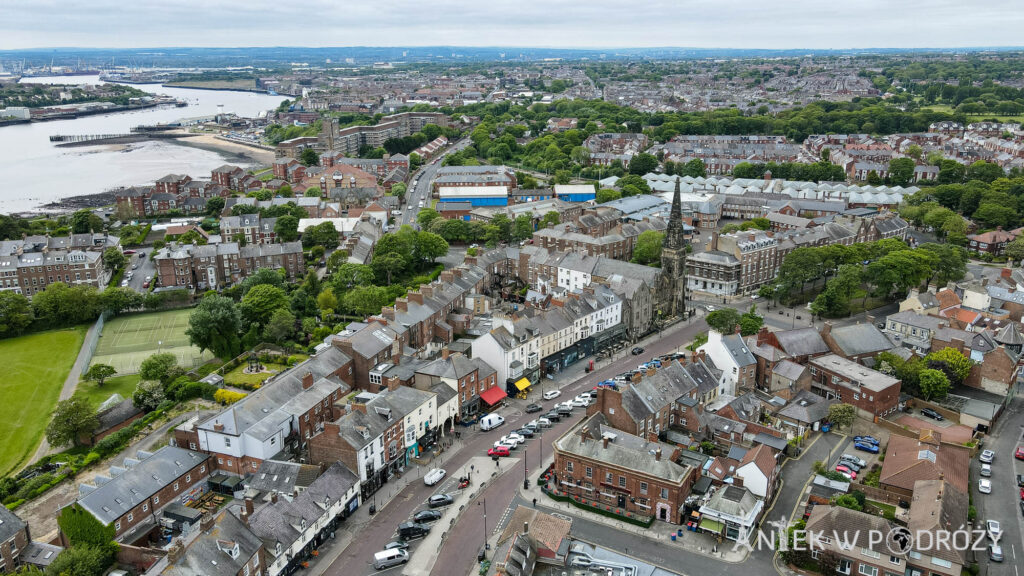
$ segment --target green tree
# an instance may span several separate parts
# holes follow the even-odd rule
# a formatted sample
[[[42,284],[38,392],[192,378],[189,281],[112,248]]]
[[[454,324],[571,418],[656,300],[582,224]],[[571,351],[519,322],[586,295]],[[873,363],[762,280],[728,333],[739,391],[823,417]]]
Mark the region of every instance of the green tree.
[[[940,169],[937,178],[937,184],[957,184],[965,181],[966,175],[966,167],[962,164],[953,160],[942,159],[939,164]]]
[[[305,148],[300,154],[299,161],[305,166],[315,166],[319,165],[319,156],[316,151],[312,148]]]
[[[446,255],[449,249],[449,244],[439,235],[431,232],[419,231],[415,237],[415,254],[418,259],[427,261],[434,263],[436,259]]]
[[[750,310],[742,315],[739,322],[740,329],[743,336],[749,336],[758,332],[764,324],[764,318],[756,314],[756,306],[752,304]]]
[[[919,162],[922,158],[923,150],[918,144],[913,144],[908,146],[906,150],[906,154],[911,158]]]
[[[863,506],[859,503],[857,498],[851,494],[842,494],[833,498],[833,505],[846,508],[856,511],[863,511]]]
[[[558,212],[554,211],[548,211],[544,216],[541,221],[541,225],[545,227],[552,227],[560,223],[560,218]]]
[[[402,182],[400,182],[393,184],[388,194],[399,198],[404,198],[407,192],[407,188],[406,184]]]
[[[84,397],[74,396],[68,399],[59,401],[54,410],[52,418],[46,429],[45,435],[48,443],[55,448],[71,444],[78,446],[80,436],[87,436],[98,427],[99,423],[95,410]]]
[[[967,167],[965,177],[967,181],[976,180],[989,183],[1005,176],[1003,169],[997,164],[979,160]]]
[[[632,174],[641,176],[653,172],[659,166],[659,161],[657,157],[653,155],[645,153],[640,153],[631,158],[628,165],[628,172]]]
[[[57,515],[58,525],[63,535],[67,537],[72,546],[88,545],[93,546],[103,546],[112,542],[116,535],[115,527],[111,524],[103,524],[90,513],[85,510],[76,502],[61,509]]]
[[[517,241],[522,241],[533,237],[533,227],[532,216],[524,214],[516,217],[514,221],[513,239]]]
[[[867,184],[874,186],[878,186],[883,184],[884,182],[875,170],[869,170],[866,179]]]
[[[310,248],[314,246],[321,246],[327,249],[333,249],[338,247],[339,243],[339,233],[332,222],[327,221],[320,224],[308,227],[304,232],[302,236],[302,244],[304,248]]]
[[[264,332],[265,338],[271,341],[279,344],[284,342],[290,338],[295,332],[295,316],[286,309],[281,308],[274,311],[267,323]]]
[[[732,308],[722,308],[707,314],[705,320],[709,327],[724,335],[728,335],[733,334],[741,319],[741,314],[736,310]]]
[[[682,170],[681,176],[689,176],[694,178],[707,176],[706,167],[704,161],[698,158],[696,158],[687,162]],[[677,173],[679,172],[677,168]]]
[[[356,287],[346,293],[342,299],[344,308],[358,315],[368,315],[380,313],[381,309],[389,300],[386,288],[378,286],[371,285]]]
[[[135,406],[146,412],[150,412],[156,409],[162,403],[167,399],[164,390],[164,385],[158,380],[141,380],[132,395],[132,399]]]
[[[320,187],[316,186],[312,186],[307,188],[303,195],[306,197],[310,197],[317,198],[321,197],[323,193]]]
[[[948,376],[951,384],[960,385],[968,378],[973,362],[959,351],[954,348],[945,348],[931,353],[925,357],[928,367],[941,370]]]
[[[177,364],[177,360],[175,355],[171,353],[159,353],[151,355],[141,362],[139,369],[139,374],[142,380],[158,380],[162,382],[167,382]]]
[[[842,403],[838,403],[830,405],[828,412],[828,420],[838,428],[847,428],[851,426],[856,416],[856,408],[850,404]]]
[[[72,233],[79,234],[95,232],[101,232],[104,228],[103,220],[97,215],[90,210],[86,209],[81,209],[72,214],[70,221],[71,229]]]
[[[400,254],[390,253],[375,254],[372,259],[370,266],[377,278],[387,285],[391,285],[395,276],[403,274],[407,266],[406,261]]]
[[[600,204],[620,199],[623,195],[620,191],[612,189],[601,189],[597,191],[595,201]]]
[[[1008,259],[1012,261],[1019,261],[1024,260],[1024,235],[1018,236],[1006,246],[1004,252]]]
[[[943,371],[935,369],[924,369],[919,374],[919,382],[920,390],[926,400],[940,400],[946,397],[950,389],[950,384],[949,379]]]
[[[126,258],[120,249],[116,247],[109,247],[104,250],[102,255],[103,265],[108,272],[113,272],[123,267],[126,262]]]
[[[246,323],[264,326],[276,310],[288,307],[288,298],[283,289],[270,285],[262,284],[254,287],[246,293],[242,300],[240,308],[241,316]]]
[[[101,311],[101,304],[98,291],[93,287],[85,285],[79,285],[71,287],[61,282],[55,282],[33,296],[32,306],[37,318],[47,325],[62,327],[88,322],[96,319]]]
[[[291,242],[297,240],[299,236],[298,229],[299,223],[299,219],[291,215],[283,215],[278,217],[274,227],[274,231],[279,241],[284,242]]]
[[[915,163],[911,158],[895,158],[890,161],[889,166],[889,179],[894,185],[905,186],[910,183],[914,175]]]
[[[1013,208],[990,202],[980,204],[973,214],[973,219],[983,226],[988,227],[1002,227],[1007,228],[1011,227],[1017,223],[1019,219],[1017,212]]]
[[[338,308],[338,301],[334,294],[333,289],[329,287],[324,288],[317,297],[317,304],[319,309],[325,314],[335,310]]]
[[[34,318],[31,306],[27,298],[23,295],[9,290],[0,291],[0,337],[4,338],[19,335],[25,331],[31,324]]]
[[[441,217],[437,211],[431,208],[424,208],[419,210],[416,217],[417,223],[420,225],[421,229],[428,229],[434,221]]]
[[[205,211],[208,216],[215,217],[219,217],[223,211],[226,203],[224,198],[217,196],[207,199],[205,207]]]
[[[245,278],[240,284],[241,292],[243,295],[248,293],[253,287],[260,285],[269,285],[284,289],[285,284],[283,276],[278,270],[267,268],[260,268],[253,274]]]
[[[102,576],[115,561],[116,544],[109,542],[105,545],[100,546],[80,545],[72,546],[61,551],[46,569],[47,576]]]
[[[633,258],[631,262],[648,265],[660,262],[663,241],[665,234],[662,232],[652,230],[648,230],[641,233],[637,238],[633,253]]]
[[[572,177],[572,173],[568,170],[556,170],[554,177],[554,183],[559,185],[570,184]]]
[[[208,294],[202,298],[199,304],[189,316],[189,324],[185,332],[191,345],[199,347],[202,351],[209,350],[221,359],[231,359],[241,352],[239,333],[241,329],[241,315],[232,299],[215,294]]]
[[[333,278],[336,286],[340,288],[339,292],[343,292],[352,287],[368,285],[372,284],[375,273],[373,268],[369,265],[350,263],[344,263],[339,266],[335,272]]]
[[[107,378],[114,376],[116,373],[116,368],[107,364],[97,363],[91,365],[87,371],[83,375],[84,380],[91,380],[96,382],[97,386],[102,386]]]

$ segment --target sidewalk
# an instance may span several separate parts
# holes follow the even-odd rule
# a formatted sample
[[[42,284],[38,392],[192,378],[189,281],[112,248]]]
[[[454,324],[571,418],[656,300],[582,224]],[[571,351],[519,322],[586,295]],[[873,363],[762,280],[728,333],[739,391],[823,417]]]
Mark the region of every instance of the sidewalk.
[[[669,547],[693,553],[701,554],[719,561],[731,563],[741,563],[747,561],[748,553],[744,550],[733,551],[731,542],[724,542],[716,547],[716,540],[709,535],[690,532],[677,525],[658,520],[654,521],[650,528],[645,528],[579,508],[572,504],[555,500],[546,495],[536,482],[532,482],[529,489],[519,489],[520,495],[528,501],[536,500],[538,507],[570,516],[577,516],[591,522],[603,524],[619,531],[631,533]],[[673,541],[671,536],[678,533],[681,528],[684,534]],[[553,458],[544,462],[544,469],[551,465]]]

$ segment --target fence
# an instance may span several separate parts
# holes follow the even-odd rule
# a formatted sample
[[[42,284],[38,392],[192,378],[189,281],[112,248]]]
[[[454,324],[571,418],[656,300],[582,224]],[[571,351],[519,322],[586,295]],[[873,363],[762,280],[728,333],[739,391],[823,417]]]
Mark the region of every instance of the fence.
[[[99,317],[93,326],[86,334],[85,340],[82,347],[83,352],[85,353],[83,357],[84,361],[81,367],[83,373],[88,370],[97,347],[103,330],[107,313],[103,312]]]

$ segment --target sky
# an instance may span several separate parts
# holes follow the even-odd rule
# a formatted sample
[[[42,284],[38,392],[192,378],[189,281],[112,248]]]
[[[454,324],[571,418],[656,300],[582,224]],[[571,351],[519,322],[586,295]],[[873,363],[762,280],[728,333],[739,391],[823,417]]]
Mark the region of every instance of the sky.
[[[130,48],[176,46],[246,47],[251,46],[427,46],[436,45],[606,48],[623,47],[668,47],[784,49],[917,48],[1018,46],[1024,43],[1019,31],[1024,28],[1024,13],[1019,0],[812,0],[377,0],[302,0],[294,3],[277,0],[0,0],[0,49],[60,47]]]

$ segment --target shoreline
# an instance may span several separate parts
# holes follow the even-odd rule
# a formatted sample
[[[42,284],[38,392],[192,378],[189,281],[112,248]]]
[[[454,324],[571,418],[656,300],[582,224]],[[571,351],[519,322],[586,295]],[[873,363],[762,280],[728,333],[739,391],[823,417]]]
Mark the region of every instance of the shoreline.
[[[190,133],[193,137],[169,140],[172,144],[192,147],[220,154],[225,157],[228,162],[241,162],[257,165],[271,165],[275,158],[274,152],[218,138],[213,133],[191,133],[184,130],[175,130],[176,133]]]

